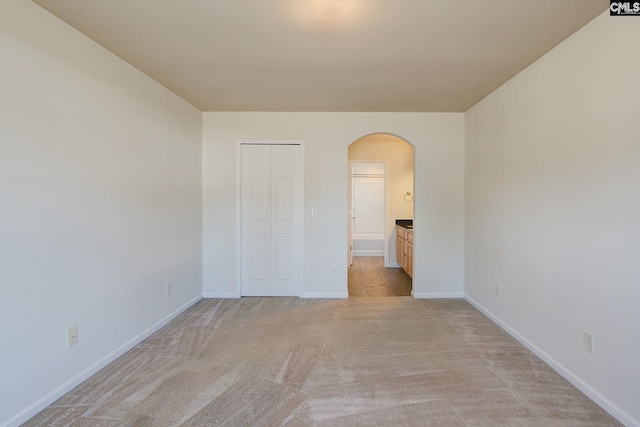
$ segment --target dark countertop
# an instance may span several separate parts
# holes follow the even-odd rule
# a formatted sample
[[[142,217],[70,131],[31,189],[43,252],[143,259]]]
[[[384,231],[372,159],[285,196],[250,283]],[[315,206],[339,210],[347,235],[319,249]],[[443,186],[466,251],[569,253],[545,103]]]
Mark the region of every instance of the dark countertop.
[[[412,231],[413,229],[413,219],[396,219],[396,226],[402,227],[408,230]]]

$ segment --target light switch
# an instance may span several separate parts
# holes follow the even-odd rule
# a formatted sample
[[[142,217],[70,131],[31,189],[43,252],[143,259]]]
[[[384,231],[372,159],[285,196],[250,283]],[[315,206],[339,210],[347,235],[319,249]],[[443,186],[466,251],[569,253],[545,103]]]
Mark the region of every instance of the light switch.
[[[317,209],[311,209],[311,217],[317,217]]]

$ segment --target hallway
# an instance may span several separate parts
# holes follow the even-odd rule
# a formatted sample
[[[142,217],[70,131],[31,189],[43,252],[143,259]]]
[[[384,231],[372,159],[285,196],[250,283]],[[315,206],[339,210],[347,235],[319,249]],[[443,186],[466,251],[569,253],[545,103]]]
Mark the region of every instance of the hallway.
[[[350,297],[410,296],[412,288],[412,279],[400,268],[384,268],[384,257],[353,257],[353,264],[348,271],[348,288]]]

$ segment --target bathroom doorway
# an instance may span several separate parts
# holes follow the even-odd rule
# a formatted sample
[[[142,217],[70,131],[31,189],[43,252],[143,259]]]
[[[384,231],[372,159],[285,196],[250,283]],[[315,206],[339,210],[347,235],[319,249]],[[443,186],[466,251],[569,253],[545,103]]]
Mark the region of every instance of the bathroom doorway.
[[[353,142],[349,147],[349,161],[348,250],[349,256],[348,287],[350,296],[410,296],[412,291],[412,279],[398,262],[397,245],[396,220],[413,221],[414,165],[414,147],[404,140],[396,136],[384,133],[368,135]],[[399,248],[401,256],[405,254],[406,248],[402,246]]]
[[[351,198],[351,235],[352,239],[351,264],[353,256],[369,256],[384,257],[386,213],[386,187],[385,176],[387,167],[386,162],[367,162],[354,160],[350,162]]]

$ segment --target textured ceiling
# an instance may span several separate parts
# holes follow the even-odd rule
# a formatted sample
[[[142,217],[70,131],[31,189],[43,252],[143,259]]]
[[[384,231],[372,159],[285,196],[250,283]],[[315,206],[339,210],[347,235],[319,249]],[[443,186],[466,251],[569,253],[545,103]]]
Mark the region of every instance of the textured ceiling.
[[[33,0],[38,4],[204,111],[313,111],[460,112],[466,110],[608,8],[607,0],[176,0]]]

